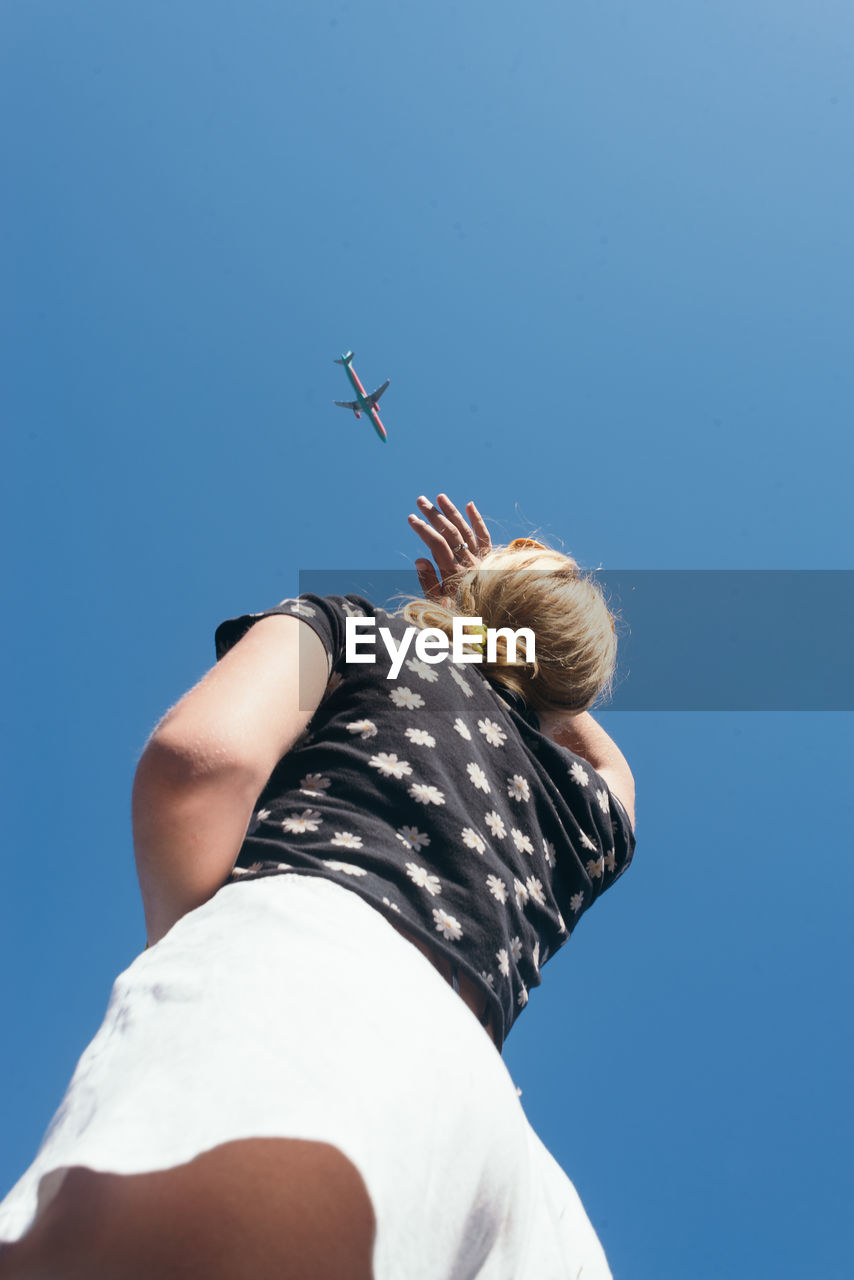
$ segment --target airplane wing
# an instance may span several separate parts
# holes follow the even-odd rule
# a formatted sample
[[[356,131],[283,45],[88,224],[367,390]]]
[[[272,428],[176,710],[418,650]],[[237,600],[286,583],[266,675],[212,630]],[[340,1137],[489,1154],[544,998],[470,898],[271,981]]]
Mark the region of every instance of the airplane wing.
[[[381,387],[380,387],[369,396],[367,398],[368,405],[371,409],[377,403],[390,383],[390,379],[387,379]]]
[[[345,402],[335,400],[333,403],[338,406],[354,411],[359,410],[360,406],[357,401]]]

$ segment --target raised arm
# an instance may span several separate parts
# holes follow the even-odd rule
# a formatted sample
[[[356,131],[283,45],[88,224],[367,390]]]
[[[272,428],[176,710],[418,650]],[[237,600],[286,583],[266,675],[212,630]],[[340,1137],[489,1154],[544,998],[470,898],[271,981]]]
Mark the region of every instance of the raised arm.
[[[422,559],[415,561],[421,587],[427,597],[438,598],[451,589],[455,575],[463,568],[471,567],[492,546],[488,528],[473,501],[467,504],[466,511],[471,521],[471,527],[445,493],[439,494],[436,507],[425,497],[419,497],[418,505],[426,520],[410,514],[409,524],[433,554],[441,579],[429,561]],[[635,786],[633,776],[623,753],[588,711],[572,716],[539,714],[541,729],[558,743],[585,759],[603,778],[626,810],[634,827]]]
[[[539,715],[541,730],[559,744],[586,760],[602,777],[626,810],[633,826],[635,822],[635,787],[633,775],[627,761],[617,745],[588,711],[571,716],[549,715],[545,712]]]

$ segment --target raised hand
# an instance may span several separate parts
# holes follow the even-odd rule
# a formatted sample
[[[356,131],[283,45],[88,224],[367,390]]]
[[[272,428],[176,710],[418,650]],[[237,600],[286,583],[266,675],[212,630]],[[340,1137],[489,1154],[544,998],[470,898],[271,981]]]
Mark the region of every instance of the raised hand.
[[[425,597],[439,601],[452,593],[454,580],[463,572],[475,565],[478,559],[488,552],[492,545],[488,529],[474,502],[466,503],[466,510],[472,525],[468,523],[446,494],[438,494],[436,507],[424,495],[418,498],[417,503],[426,520],[410,513],[408,522],[432,553],[436,567],[428,560],[422,558],[415,561],[420,584]]]

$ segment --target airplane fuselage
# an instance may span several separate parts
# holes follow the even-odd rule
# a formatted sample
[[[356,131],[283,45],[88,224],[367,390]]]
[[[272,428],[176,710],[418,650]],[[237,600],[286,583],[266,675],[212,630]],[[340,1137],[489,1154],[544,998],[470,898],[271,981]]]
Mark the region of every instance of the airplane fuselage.
[[[383,441],[387,441],[387,434],[375,406],[371,405],[368,400],[368,394],[352,367],[350,362],[342,360],[347,375],[356,394],[356,399],[360,407],[359,410],[354,409],[354,414],[358,419],[363,412],[370,419],[375,430]]]

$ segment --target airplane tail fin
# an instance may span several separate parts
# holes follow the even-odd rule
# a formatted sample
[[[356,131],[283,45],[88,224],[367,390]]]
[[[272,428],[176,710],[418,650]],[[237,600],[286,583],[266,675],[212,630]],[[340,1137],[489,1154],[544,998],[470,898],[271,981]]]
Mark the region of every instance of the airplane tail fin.
[[[347,351],[341,358],[337,358],[334,362],[344,366],[348,365],[352,361],[354,353],[351,351]]]

